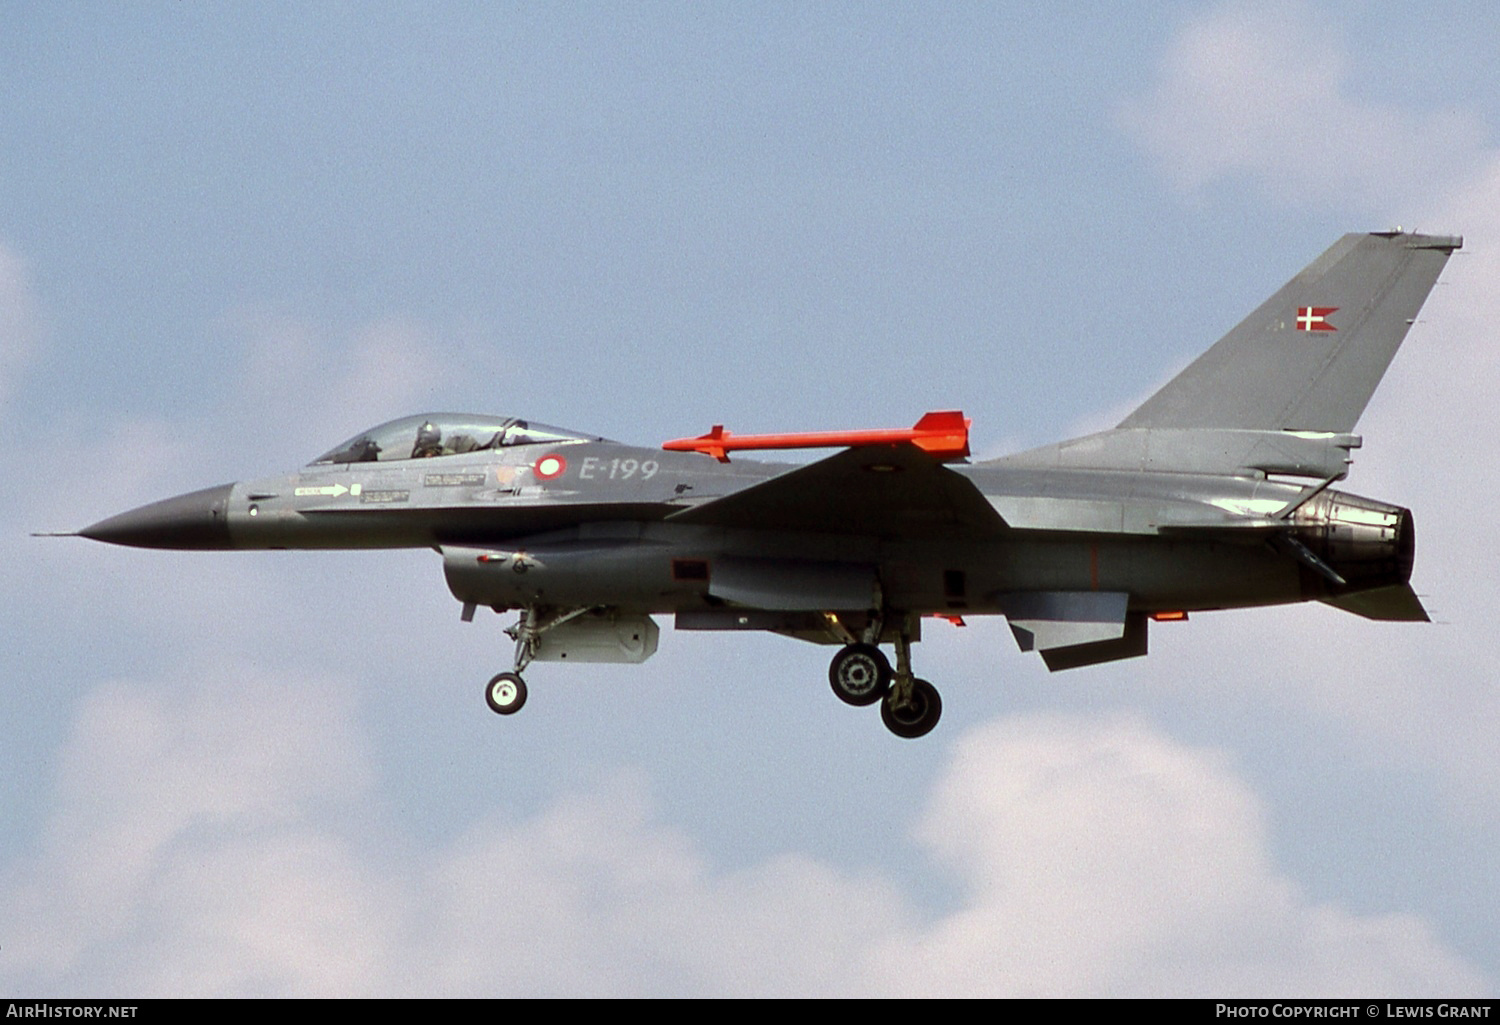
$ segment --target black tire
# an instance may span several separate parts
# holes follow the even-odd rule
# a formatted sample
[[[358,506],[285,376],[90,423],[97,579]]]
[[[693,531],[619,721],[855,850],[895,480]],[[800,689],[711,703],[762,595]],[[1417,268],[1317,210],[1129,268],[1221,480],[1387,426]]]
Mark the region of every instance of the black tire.
[[[886,726],[894,735],[907,739],[915,739],[926,735],[936,726],[941,716],[942,708],[941,698],[936,688],[928,681],[914,678],[912,696],[910,704],[900,709],[893,708],[892,694],[888,694],[881,705],[881,717]]]
[[[884,654],[874,645],[855,643],[846,646],[835,655],[829,667],[829,680],[834,693],[845,703],[856,706],[867,706],[881,700],[888,692],[892,674],[889,662]]]
[[[519,711],[525,704],[527,697],[527,688],[521,676],[513,672],[499,673],[490,680],[486,687],[485,696],[490,709],[500,715],[510,715]]]

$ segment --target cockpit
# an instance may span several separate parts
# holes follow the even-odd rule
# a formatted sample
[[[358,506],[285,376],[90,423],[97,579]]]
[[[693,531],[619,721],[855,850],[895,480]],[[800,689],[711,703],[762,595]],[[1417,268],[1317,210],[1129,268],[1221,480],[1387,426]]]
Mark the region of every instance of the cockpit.
[[[540,444],[552,445],[605,439],[519,419],[463,414],[433,413],[401,418],[363,432],[319,457],[309,465],[386,461],[441,457],[479,451]]]

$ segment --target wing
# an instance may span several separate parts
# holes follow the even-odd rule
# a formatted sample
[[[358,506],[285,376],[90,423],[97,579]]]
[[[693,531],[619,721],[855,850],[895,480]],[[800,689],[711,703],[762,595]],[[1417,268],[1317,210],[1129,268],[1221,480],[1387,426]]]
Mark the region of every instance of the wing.
[[[667,521],[710,526],[871,535],[900,538],[990,534],[1005,529],[1004,521],[969,479],[911,444],[853,447],[718,499],[714,499],[670,515]]]

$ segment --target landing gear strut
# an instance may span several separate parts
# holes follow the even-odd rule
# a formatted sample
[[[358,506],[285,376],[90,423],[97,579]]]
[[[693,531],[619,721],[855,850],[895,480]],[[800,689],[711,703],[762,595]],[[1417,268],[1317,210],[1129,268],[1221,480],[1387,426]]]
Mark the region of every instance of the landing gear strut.
[[[505,631],[515,642],[514,670],[495,675],[486,685],[485,696],[490,709],[500,715],[512,715],[524,707],[528,694],[526,685],[520,674],[536,656],[542,634],[589,611],[585,608],[543,611],[533,605],[523,610],[519,621]]]
[[[896,666],[893,672],[888,660],[874,643],[879,634],[846,644],[834,657],[829,667],[829,679],[835,694],[846,703],[858,706],[880,703],[882,720],[890,731],[900,737],[912,739],[926,735],[937,725],[942,711],[941,698],[936,688],[928,681],[913,677],[910,657],[911,631],[904,626],[895,640]]]

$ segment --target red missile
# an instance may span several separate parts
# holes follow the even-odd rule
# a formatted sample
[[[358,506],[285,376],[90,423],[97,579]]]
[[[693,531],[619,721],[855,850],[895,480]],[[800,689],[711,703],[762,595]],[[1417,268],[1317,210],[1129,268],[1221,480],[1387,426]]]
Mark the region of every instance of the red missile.
[[[712,456],[721,462],[728,462],[729,451],[873,446],[910,443],[943,461],[969,457],[968,430],[972,423],[961,411],[934,411],[926,414],[911,428],[734,436],[721,425],[715,425],[710,432],[699,437],[670,440],[663,444],[663,450],[698,452]]]

